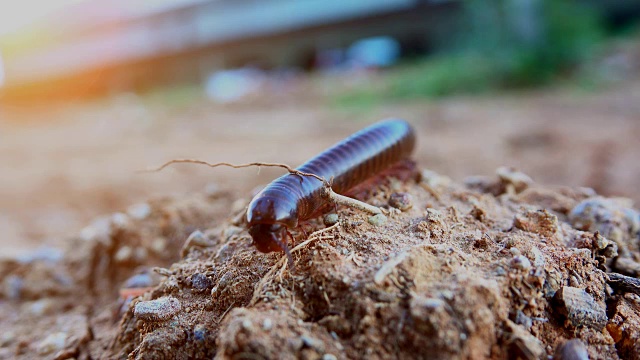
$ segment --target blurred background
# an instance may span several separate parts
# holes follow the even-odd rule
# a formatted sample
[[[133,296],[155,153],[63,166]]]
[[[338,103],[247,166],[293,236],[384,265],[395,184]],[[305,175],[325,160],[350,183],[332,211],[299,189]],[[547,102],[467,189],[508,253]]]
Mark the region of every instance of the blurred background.
[[[0,247],[4,256],[12,256],[42,245],[57,246],[99,214],[125,210],[150,198],[199,191],[230,191],[242,197],[282,172],[271,169],[215,169],[183,165],[153,174],[136,173],[171,159],[188,157],[211,161],[247,162],[264,161],[298,164],[359,128],[385,117],[404,117],[419,129],[418,164],[461,181],[470,175],[492,175],[499,165],[515,166],[541,183],[591,187],[603,194],[639,200],[640,150],[640,3],[636,0],[366,0],[23,0],[0,3]]]

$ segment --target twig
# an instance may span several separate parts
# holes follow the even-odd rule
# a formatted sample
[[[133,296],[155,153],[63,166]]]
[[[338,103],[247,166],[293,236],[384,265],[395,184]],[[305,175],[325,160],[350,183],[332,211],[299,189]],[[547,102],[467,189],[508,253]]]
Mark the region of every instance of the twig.
[[[640,296],[640,279],[623,275],[616,273],[607,273],[608,279],[609,284],[615,289],[622,292],[629,292]]]
[[[397,256],[385,262],[377,272],[374,276],[374,281],[377,285],[381,285],[386,277],[393,271],[393,269],[408,257],[408,252],[403,252]]]
[[[341,195],[336,193],[329,187],[325,185],[324,191],[324,195],[330,199],[334,203],[347,206],[354,208],[370,213],[374,215],[381,214],[382,212],[380,208],[366,203],[358,200]]]

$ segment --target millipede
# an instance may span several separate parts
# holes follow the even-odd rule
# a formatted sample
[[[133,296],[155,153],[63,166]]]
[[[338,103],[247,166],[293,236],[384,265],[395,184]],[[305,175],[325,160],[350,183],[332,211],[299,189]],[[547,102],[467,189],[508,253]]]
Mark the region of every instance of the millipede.
[[[343,194],[403,160],[408,159],[413,151],[416,140],[415,132],[408,122],[398,119],[389,119],[377,123],[357,132],[324,151],[295,169],[298,173],[289,173],[278,178],[269,184],[253,198],[248,207],[246,216],[250,234],[257,249],[262,252],[285,251],[288,255],[287,238],[290,229],[296,228],[301,221],[308,220],[318,215],[319,210],[328,206],[330,201],[324,193],[326,182],[320,179],[331,180],[330,186],[335,193]],[[314,176],[303,176],[299,173],[311,174]]]

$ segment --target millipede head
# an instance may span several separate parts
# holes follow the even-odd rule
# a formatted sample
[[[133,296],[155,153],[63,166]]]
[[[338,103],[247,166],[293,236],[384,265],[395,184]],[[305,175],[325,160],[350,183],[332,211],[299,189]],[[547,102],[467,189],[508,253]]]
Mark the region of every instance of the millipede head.
[[[286,251],[287,247],[286,245],[287,237],[287,228],[280,224],[256,224],[249,227],[249,232],[253,239],[253,245],[260,251],[265,253],[277,251],[278,252]]]

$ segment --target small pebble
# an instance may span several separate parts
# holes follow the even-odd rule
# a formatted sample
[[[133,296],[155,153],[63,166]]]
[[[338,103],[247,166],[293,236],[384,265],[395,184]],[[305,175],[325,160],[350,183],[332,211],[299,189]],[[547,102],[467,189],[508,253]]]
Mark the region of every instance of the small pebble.
[[[638,214],[635,210],[625,207],[624,201],[608,198],[596,197],[582,201],[571,210],[568,217],[573,227],[579,230],[588,231],[592,232],[597,231],[604,237],[610,240],[618,241],[630,236],[634,237],[640,227],[640,223],[638,219]]]
[[[213,286],[212,282],[208,277],[201,273],[196,273],[190,276],[191,287],[195,290],[200,291],[205,291]]]
[[[136,247],[134,253],[134,258],[136,261],[141,263],[145,261],[148,257],[148,250],[144,247]]]
[[[527,330],[531,328],[533,326],[533,322],[531,318],[525,315],[521,310],[517,310],[515,319],[515,323],[524,326]]]
[[[530,268],[531,267],[531,263],[528,258],[522,255],[518,255],[513,257],[510,264],[512,268],[520,270],[526,270]]]
[[[57,332],[49,335],[37,345],[37,350],[40,355],[44,355],[52,353],[63,349],[66,341],[67,335],[65,332]]]
[[[126,214],[119,212],[112,214],[111,219],[113,226],[119,229],[123,229],[125,228],[129,225],[130,221],[129,217]]]
[[[603,250],[609,245],[609,241],[598,233],[595,240],[596,244],[596,246],[599,250]]]
[[[611,243],[603,250],[602,255],[606,258],[612,259],[618,257],[618,247],[616,243]]]
[[[437,187],[441,187],[448,186],[452,181],[451,179],[445,176],[439,174],[433,171],[425,169],[421,173],[421,182],[426,184],[433,188]]]
[[[231,271],[227,271],[229,272],[225,272],[219,280],[217,286],[218,287],[222,289],[234,282],[233,278],[235,277]]]
[[[493,184],[493,178],[486,176],[472,175],[474,176],[469,176],[463,179],[463,184],[467,187],[471,189],[476,189],[480,190],[484,192]]]
[[[555,308],[560,314],[568,319],[574,327],[585,326],[601,331],[605,326],[607,322],[607,315],[604,308],[599,305],[585,290],[574,287],[564,286],[556,292],[553,300],[556,304]]]
[[[296,351],[299,351],[303,346],[303,341],[299,338],[288,338],[287,340],[288,346]]]
[[[127,262],[128,261],[132,259],[134,251],[130,246],[123,246],[117,250],[114,256],[114,260],[119,263]]]
[[[210,196],[217,195],[221,190],[220,186],[216,183],[211,182],[206,185],[204,191],[206,194]]]
[[[0,347],[5,347],[9,345],[14,341],[16,337],[16,333],[12,330],[8,329],[7,330],[3,332],[0,336]]]
[[[29,306],[29,311],[32,315],[37,316],[42,316],[51,313],[54,307],[54,301],[49,298],[45,298],[39,300],[33,301]]]
[[[18,262],[25,264],[31,263],[35,261],[44,261],[48,262],[55,263],[61,260],[64,256],[64,252],[60,249],[55,248],[47,246],[43,246],[33,251],[31,251],[25,254],[21,254],[16,258]]]
[[[331,213],[324,216],[323,221],[324,225],[328,227],[336,224],[337,222],[338,224],[339,219],[338,215],[333,213]]]
[[[455,296],[455,295],[452,291],[448,290],[444,290],[440,292],[440,296],[445,299],[451,301]]]
[[[389,205],[402,211],[405,211],[413,207],[413,201],[411,195],[407,193],[403,192],[397,192],[390,195],[388,202]]]
[[[589,356],[585,344],[581,340],[577,339],[572,339],[557,347],[553,359],[556,360],[588,360]]]
[[[81,239],[88,241],[97,241],[102,242],[106,244],[110,244],[111,238],[112,226],[110,218],[106,216],[102,216],[92,221],[90,225],[86,227],[81,230],[80,235]]]
[[[305,346],[312,348],[318,351],[319,352],[324,352],[325,347],[323,342],[320,340],[309,336],[303,335],[302,334],[301,339],[302,341]]]
[[[197,324],[194,328],[193,332],[195,341],[203,341],[206,337],[207,333],[207,329],[205,325],[201,324]]]
[[[263,322],[263,327],[262,325],[263,330],[267,331],[271,330],[273,323],[272,325],[272,320],[269,318],[265,318]]]
[[[529,176],[510,167],[501,167],[496,170],[496,174],[503,183],[512,185],[516,193],[522,192],[524,190],[532,184],[533,184],[533,180]]]
[[[181,310],[181,303],[175,298],[170,296],[166,296],[154,300],[138,302],[135,306],[134,313],[137,318],[148,321],[163,321],[170,318]]]
[[[154,286],[155,282],[151,274],[147,273],[140,273],[142,274],[137,274],[127,279],[122,286],[124,288],[144,288]]]
[[[10,275],[5,278],[3,286],[3,292],[6,298],[13,300],[18,300],[21,296],[22,290],[24,287],[24,282],[23,278],[17,275]]]
[[[377,215],[370,216],[368,220],[370,224],[371,224],[375,226],[380,226],[384,224],[387,220],[387,218],[385,215],[381,214],[375,214]]]
[[[168,240],[162,237],[158,237],[152,241],[150,248],[154,254],[159,255],[160,255],[164,254],[167,248],[168,244]]]
[[[537,267],[541,267],[545,265],[546,261],[544,254],[536,247],[534,246],[535,247],[531,247],[530,252],[533,258],[533,265]]]
[[[509,250],[512,255],[516,256],[521,255],[521,251],[517,248],[515,247],[511,247]]]
[[[190,234],[185,242],[185,248],[194,247],[206,247],[210,246],[210,243],[207,237],[204,233],[199,230],[195,230]]]
[[[592,254],[591,250],[584,248],[579,248],[581,249],[572,248],[574,249],[570,249],[574,252],[575,255],[584,259],[590,259],[592,255]]]
[[[141,204],[136,204],[132,205],[127,208],[127,214],[133,218],[137,220],[142,220],[148,217],[151,213],[151,207],[149,204],[145,203],[139,203]]]
[[[322,360],[337,360],[337,357],[335,355],[327,353],[322,356]]]
[[[522,326],[514,323],[507,319],[505,322],[506,328],[510,335],[511,342],[507,349],[508,353],[507,358],[520,359],[545,359],[545,349],[543,343]]]
[[[629,231],[631,234],[635,234],[639,232],[640,230],[640,213],[637,211],[633,209],[629,208],[625,208],[623,211],[625,216],[625,220],[626,220],[629,226]]]

